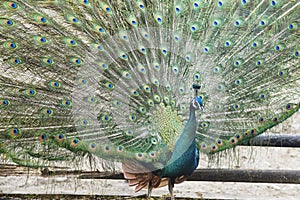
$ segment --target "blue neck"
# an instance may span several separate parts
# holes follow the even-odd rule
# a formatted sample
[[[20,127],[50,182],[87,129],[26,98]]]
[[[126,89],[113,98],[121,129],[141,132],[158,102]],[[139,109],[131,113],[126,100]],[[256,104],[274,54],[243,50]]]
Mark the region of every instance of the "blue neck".
[[[189,119],[187,123],[184,128],[184,129],[182,133],[178,139],[175,146],[174,152],[179,151],[179,152],[183,152],[186,151],[189,146],[195,141],[196,131],[197,125],[195,111],[195,109],[191,104],[190,108],[190,112]]]
[[[198,151],[196,147],[195,137],[196,135],[196,130],[197,126],[195,113],[195,109],[191,104],[190,111],[190,115],[189,120],[180,136],[176,142],[175,147],[170,160],[168,161],[167,166],[163,169],[163,173],[162,175],[166,177],[177,177],[183,175],[189,175],[195,170],[198,165],[199,158]]]

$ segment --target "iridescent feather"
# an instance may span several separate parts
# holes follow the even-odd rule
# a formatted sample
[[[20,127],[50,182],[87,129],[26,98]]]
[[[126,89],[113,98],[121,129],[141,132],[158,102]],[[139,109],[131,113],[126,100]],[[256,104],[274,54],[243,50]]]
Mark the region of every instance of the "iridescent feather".
[[[94,156],[110,161],[123,163],[125,178],[129,179],[130,185],[136,185],[136,191],[148,187],[150,196],[152,188],[168,184],[172,195],[174,183],[183,182],[198,165],[199,153],[212,154],[235,146],[260,134],[284,121],[300,109],[300,92],[299,41],[300,35],[300,1],[270,0],[143,0],[124,1],[108,0],[88,0],[4,1],[0,3],[0,71],[0,110],[1,114],[0,129],[0,152],[7,158],[21,165],[38,168],[48,166],[61,160]]]

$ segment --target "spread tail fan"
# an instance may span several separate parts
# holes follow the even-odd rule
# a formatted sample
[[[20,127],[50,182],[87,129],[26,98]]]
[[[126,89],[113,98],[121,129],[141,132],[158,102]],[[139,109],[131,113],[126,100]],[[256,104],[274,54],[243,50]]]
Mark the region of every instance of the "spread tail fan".
[[[284,0],[269,1],[245,0],[137,0],[130,1],[103,0],[84,0],[8,1],[0,0],[0,89],[0,151],[3,156],[21,165],[32,167],[44,167],[64,160],[79,159],[91,154],[109,161],[122,163],[125,176],[136,189],[149,188],[150,195],[152,188],[168,184],[171,195],[174,184],[184,181],[197,167],[200,153],[212,154],[235,146],[260,134],[284,121],[298,111],[300,106],[300,67],[299,62],[300,42],[300,2]]]

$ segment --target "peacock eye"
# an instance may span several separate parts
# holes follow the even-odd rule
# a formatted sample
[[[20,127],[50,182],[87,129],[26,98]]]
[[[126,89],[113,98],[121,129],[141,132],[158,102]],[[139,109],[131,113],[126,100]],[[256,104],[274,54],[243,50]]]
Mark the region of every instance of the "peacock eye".
[[[235,145],[237,142],[236,138],[231,138],[229,141],[230,144]]]
[[[211,148],[212,151],[217,151],[217,149],[218,149],[216,145],[212,145]]]
[[[149,153],[150,157],[154,158],[155,156],[156,158],[156,153],[155,152],[151,152]]]
[[[286,109],[288,110],[292,110],[293,108],[293,104],[290,103],[286,105]]]
[[[11,20],[7,20],[6,24],[9,26],[12,26],[13,25],[13,21]]]
[[[105,146],[105,150],[109,151],[110,150],[110,146]]]
[[[259,121],[260,124],[264,124],[266,121],[266,120],[264,117],[260,117],[258,121]]]
[[[250,131],[251,135],[256,135],[257,133],[256,129],[251,129]]]
[[[14,134],[18,134],[19,132],[20,131],[16,128],[14,128],[13,131]]]
[[[152,138],[151,141],[152,144],[155,145],[158,143],[156,138]]]
[[[80,140],[76,138],[72,140],[71,141],[70,146],[73,148],[75,148],[79,146],[80,142]]]
[[[280,121],[278,117],[274,117],[273,120],[276,124],[277,123]]]

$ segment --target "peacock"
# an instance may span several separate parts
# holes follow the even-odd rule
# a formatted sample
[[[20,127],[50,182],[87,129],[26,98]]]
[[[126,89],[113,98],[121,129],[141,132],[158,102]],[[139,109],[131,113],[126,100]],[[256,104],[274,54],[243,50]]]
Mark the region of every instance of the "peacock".
[[[75,157],[79,159],[87,155],[122,164],[124,175],[136,192],[146,188],[150,199],[152,189],[168,185],[170,196],[174,199],[173,190],[174,184],[181,183],[191,175],[198,165],[200,154],[213,154],[236,146],[262,133],[284,121],[300,110],[300,0],[75,0],[0,0],[0,114],[0,151],[3,158],[24,166],[36,168],[48,166],[57,162]]]

